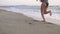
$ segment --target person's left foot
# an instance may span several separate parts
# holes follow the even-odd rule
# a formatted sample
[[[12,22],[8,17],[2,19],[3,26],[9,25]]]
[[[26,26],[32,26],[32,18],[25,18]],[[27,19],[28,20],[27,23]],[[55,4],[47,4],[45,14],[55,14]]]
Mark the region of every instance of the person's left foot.
[[[52,13],[50,9],[50,16],[52,16]]]

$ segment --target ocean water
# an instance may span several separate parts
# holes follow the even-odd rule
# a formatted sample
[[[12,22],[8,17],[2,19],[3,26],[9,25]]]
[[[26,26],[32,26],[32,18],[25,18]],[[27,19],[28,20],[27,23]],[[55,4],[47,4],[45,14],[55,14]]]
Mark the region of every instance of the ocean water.
[[[0,10],[1,9],[14,12],[19,13],[21,13],[25,15],[33,18],[38,20],[42,20],[40,8],[40,6],[31,6],[21,5],[17,5],[15,6],[0,6]],[[59,20],[60,22],[60,6],[49,6],[48,10],[51,10],[52,12],[52,16],[48,15],[50,14],[45,15],[45,18],[48,19],[49,18],[50,19]]]

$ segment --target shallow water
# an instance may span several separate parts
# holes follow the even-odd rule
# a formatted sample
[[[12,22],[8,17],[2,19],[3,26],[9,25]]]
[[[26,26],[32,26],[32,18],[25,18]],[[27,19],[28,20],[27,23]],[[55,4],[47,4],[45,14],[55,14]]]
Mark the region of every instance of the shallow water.
[[[36,19],[41,18],[43,17],[41,17],[40,8],[37,6],[0,6],[0,9],[5,9],[3,10],[11,11],[19,13],[22,13],[26,15],[34,18],[35,16]],[[58,20],[60,20],[60,6],[50,6],[48,9],[52,11],[53,15],[52,13],[52,16],[47,15],[49,14],[45,15],[46,18],[50,18]]]

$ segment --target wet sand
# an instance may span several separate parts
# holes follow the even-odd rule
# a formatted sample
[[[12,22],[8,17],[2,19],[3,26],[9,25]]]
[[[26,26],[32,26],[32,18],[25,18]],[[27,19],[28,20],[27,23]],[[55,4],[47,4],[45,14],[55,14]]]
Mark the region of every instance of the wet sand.
[[[1,10],[0,8],[0,34],[60,34],[60,25],[58,25],[51,23],[47,22],[44,24],[43,22],[36,20],[32,19],[34,18],[28,17],[20,13],[10,12],[11,11]]]

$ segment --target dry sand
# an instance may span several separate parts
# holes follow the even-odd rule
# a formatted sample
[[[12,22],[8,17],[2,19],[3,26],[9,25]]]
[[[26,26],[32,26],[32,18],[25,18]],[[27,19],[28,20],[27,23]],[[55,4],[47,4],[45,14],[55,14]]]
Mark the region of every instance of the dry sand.
[[[11,12],[4,10],[0,10],[0,34],[60,34],[60,26],[58,25],[53,24],[48,22],[47,21],[45,25],[43,22],[32,19],[34,18],[28,17],[26,16],[20,13],[21,14],[17,13]]]

